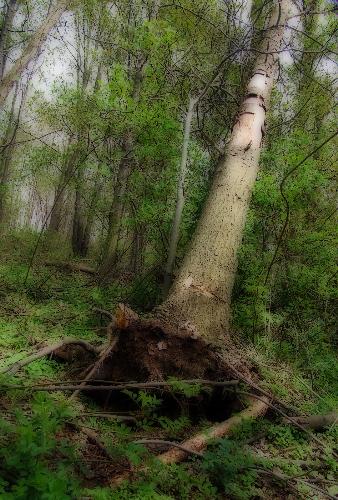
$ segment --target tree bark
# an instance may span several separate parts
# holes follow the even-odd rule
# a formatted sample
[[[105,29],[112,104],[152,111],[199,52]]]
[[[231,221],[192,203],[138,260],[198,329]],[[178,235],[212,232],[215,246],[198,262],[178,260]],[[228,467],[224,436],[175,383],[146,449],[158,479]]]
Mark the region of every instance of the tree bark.
[[[17,4],[17,0],[9,0],[7,3],[7,7],[6,11],[4,15],[3,23],[0,32],[0,82],[2,81],[6,63],[7,59],[7,38],[8,32],[12,25],[14,16],[16,11]]]
[[[75,192],[75,199],[73,220],[72,235],[72,249],[75,256],[86,257],[88,247],[84,239],[85,228],[86,224],[83,207],[82,199],[81,186],[77,185]],[[77,183],[79,184],[82,176],[80,172],[77,172]]]
[[[45,21],[37,30],[28,43],[22,54],[4,77],[0,85],[0,108],[2,107],[15,82],[21,77],[22,72],[26,69],[28,65],[34,58],[39,51],[42,45],[46,39],[50,31],[59,20],[69,4],[71,0],[59,0],[56,5],[56,6],[48,15]]]
[[[124,207],[124,199],[127,187],[127,183],[131,169],[131,158],[133,147],[132,133],[128,131],[125,136],[123,143],[123,156],[120,162],[114,194],[109,216],[109,226],[107,236],[105,242],[103,254],[103,261],[100,267],[99,272],[102,278],[109,276],[116,266],[118,259],[118,247],[120,223],[123,215]]]
[[[246,90],[246,94],[232,132],[225,161],[215,173],[213,185],[191,244],[177,278],[160,312],[180,324],[189,323],[196,333],[212,340],[223,339],[230,324],[230,313],[231,297],[237,266],[237,252],[240,246],[252,190],[256,179],[265,126],[266,109],[275,79],[278,53],[281,47],[283,28],[287,10],[287,0],[279,0],[275,5],[262,47],[259,54]]]
[[[3,139],[1,147],[0,168],[0,224],[3,225],[6,218],[6,204],[8,183],[10,174],[10,167],[12,159],[15,139],[19,123],[19,115],[15,117],[17,103],[19,92],[19,86],[17,81],[12,100],[11,108],[8,119],[8,124]]]
[[[63,212],[65,197],[65,189],[76,170],[76,164],[77,156],[78,152],[75,143],[75,139],[71,138],[68,146],[69,150],[67,154],[63,164],[61,173],[57,188],[56,189],[53,206],[51,212],[49,224],[48,229],[49,232],[55,233],[60,231],[62,226]],[[73,152],[69,149],[74,147]]]
[[[132,130],[128,130],[125,134],[122,145],[123,155],[119,165],[117,180],[117,184],[114,191],[113,199],[109,215],[109,226],[103,249],[103,259],[99,269],[100,279],[105,279],[110,276],[115,269],[118,259],[118,244],[120,233],[120,228],[124,210],[124,198],[127,188],[128,179],[132,168],[132,158],[134,146],[134,139]],[[138,59],[136,68],[133,77],[133,86],[132,97],[135,104],[139,101],[147,60],[139,61]],[[149,20],[156,19],[158,15],[160,2],[155,0],[149,14]],[[130,61],[127,62],[128,69],[130,70]]]

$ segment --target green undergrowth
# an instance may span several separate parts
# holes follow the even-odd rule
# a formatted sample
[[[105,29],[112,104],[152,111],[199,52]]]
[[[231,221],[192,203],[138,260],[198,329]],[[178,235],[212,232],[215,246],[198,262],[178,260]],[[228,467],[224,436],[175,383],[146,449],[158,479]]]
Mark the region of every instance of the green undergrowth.
[[[112,500],[133,499],[234,499],[273,498],[281,489],[286,499],[290,491],[287,481],[278,480],[272,473],[276,470],[289,477],[309,477],[325,480],[324,488],[335,496],[334,481],[337,464],[331,453],[337,442],[337,427],[333,426],[318,435],[323,443],[322,449],[308,435],[282,422],[277,412],[270,419],[247,420],[226,439],[211,442],[203,458],[191,456],[184,464],[164,466],[143,446],[134,442],[140,439],[149,438],[182,441],[202,429],[206,429],[213,423],[205,421],[193,425],[183,408],[181,415],[170,418],[161,414],[161,395],[145,392],[124,391],[136,408],[133,414],[137,422],[131,425],[112,419],[101,418],[98,414],[103,410],[86,395],[73,402],[61,392],[47,393],[24,389],[10,389],[9,385],[31,385],[65,378],[68,367],[48,358],[43,358],[30,364],[14,376],[0,375],[0,498],[5,500],[34,498],[46,500],[75,499]],[[17,255],[6,255],[0,266],[0,367],[5,367],[44,346],[66,337],[78,337],[98,344],[105,341],[104,322],[93,313],[93,306],[111,310],[126,297],[126,289],[117,284],[102,289],[81,273],[71,273],[44,265],[42,257],[30,271],[26,281],[28,259],[22,256],[30,248],[23,248],[19,264]],[[336,408],[338,404],[333,385],[322,383],[326,372],[322,370],[320,382],[314,383],[297,363],[288,363],[278,358],[278,345],[263,335],[251,347],[247,346],[244,352],[257,366],[262,386],[287,404],[295,406],[299,413],[323,413]],[[93,456],[86,438],[72,423],[84,426],[96,432],[109,454],[109,458],[97,452]],[[198,396],[202,388],[171,380],[172,391],[187,399]],[[132,467],[135,472],[133,481],[126,481],[118,487],[109,486],[109,476]],[[316,498],[308,484],[293,482],[301,498]],[[103,481],[96,469],[101,462],[109,468]]]

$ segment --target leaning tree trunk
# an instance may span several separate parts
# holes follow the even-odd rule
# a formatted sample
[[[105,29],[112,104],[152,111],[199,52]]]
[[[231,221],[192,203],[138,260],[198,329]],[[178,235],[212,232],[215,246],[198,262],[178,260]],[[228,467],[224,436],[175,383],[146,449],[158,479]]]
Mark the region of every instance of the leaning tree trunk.
[[[70,2],[70,0],[59,0],[57,3],[55,8],[50,12],[45,20],[42,24],[32,36],[22,54],[2,80],[0,87],[0,107],[2,107],[8,95],[16,81],[21,77],[21,75],[28,65],[35,57],[38,53],[48,34],[58,21]]]
[[[178,276],[166,300],[161,308],[161,313],[179,324],[189,324],[190,329],[200,335],[214,340],[223,338],[230,324],[230,313],[231,297],[237,266],[237,253],[241,243],[249,202],[258,171],[260,153],[264,134],[266,110],[276,74],[277,59],[282,43],[283,29],[287,8],[287,0],[281,0],[276,3],[265,38],[246,90],[246,94],[233,129],[225,161],[215,173],[213,184],[190,248],[186,256]]]
[[[75,198],[73,219],[72,230],[72,249],[75,256],[85,257],[87,253],[87,246],[84,240],[84,235],[86,223],[84,212],[82,187],[84,183],[84,177],[83,172],[80,167],[76,173],[76,181]]]
[[[65,191],[71,179],[76,173],[77,161],[78,152],[74,144],[74,138],[69,138],[68,150],[62,168],[61,173],[56,190],[53,205],[51,210],[48,228],[49,233],[56,233],[61,231],[63,223],[65,199]]]
[[[7,5],[6,11],[3,17],[2,25],[0,31],[0,81],[2,81],[3,76],[7,59],[8,33],[12,26],[14,16],[16,11],[17,5],[17,0],[8,0]]]
[[[10,175],[10,165],[11,165],[14,148],[15,139],[19,125],[21,104],[17,117],[15,116],[19,91],[19,85],[17,81],[12,99],[11,108],[8,119],[8,125],[5,132],[0,150],[1,153],[0,158],[0,224],[2,229],[6,219],[6,203],[7,199],[8,183]],[[22,95],[22,100],[25,98]]]
[[[114,270],[118,260],[118,247],[120,223],[123,215],[124,207],[124,199],[127,187],[127,183],[131,169],[131,158],[133,147],[133,140],[131,132],[128,130],[123,141],[123,156],[120,162],[118,171],[116,184],[114,192],[113,199],[109,215],[109,227],[105,242],[103,254],[103,260],[99,270],[100,276],[103,278],[109,277]]]

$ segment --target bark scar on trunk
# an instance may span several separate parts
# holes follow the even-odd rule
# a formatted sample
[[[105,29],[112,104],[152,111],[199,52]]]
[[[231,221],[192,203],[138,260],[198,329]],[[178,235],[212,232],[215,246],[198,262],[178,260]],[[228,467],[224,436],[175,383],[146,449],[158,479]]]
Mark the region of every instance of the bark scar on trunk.
[[[216,299],[224,302],[224,299],[223,299],[216,294],[216,293],[209,289],[205,286],[200,285],[193,282],[193,278],[191,276],[185,280],[183,284],[184,287],[188,289],[189,288],[194,292],[199,293],[203,295],[208,298],[214,298]]]

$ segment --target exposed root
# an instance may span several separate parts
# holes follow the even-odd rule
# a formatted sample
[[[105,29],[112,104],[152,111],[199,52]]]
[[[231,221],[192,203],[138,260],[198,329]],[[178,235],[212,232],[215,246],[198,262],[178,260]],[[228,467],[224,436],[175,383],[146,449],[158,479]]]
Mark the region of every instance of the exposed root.
[[[7,367],[1,369],[0,373],[4,373],[15,374],[23,367],[38,359],[39,359],[53,353],[56,353],[67,346],[74,345],[80,346],[87,351],[96,355],[100,353],[102,349],[102,347],[95,346],[83,340],[77,339],[65,339],[55,344],[43,348],[37,352]]]
[[[87,382],[91,380],[94,375],[96,374],[100,367],[100,366],[111,353],[115,347],[118,340],[118,335],[113,341],[113,342],[106,347],[101,353],[99,359],[95,362],[93,366],[89,371],[83,382],[80,384],[79,388],[74,391],[70,398],[70,399],[74,399],[79,393],[84,386],[86,386]]]
[[[201,338],[191,335],[191,331],[176,328],[159,320],[141,320],[137,317],[129,318],[121,328],[121,321],[117,320],[120,333],[114,352],[100,366],[96,373],[93,373],[93,378],[98,379],[130,382],[130,380],[145,381],[162,381],[170,377],[190,379],[227,380],[231,378],[231,372],[212,345]]]

